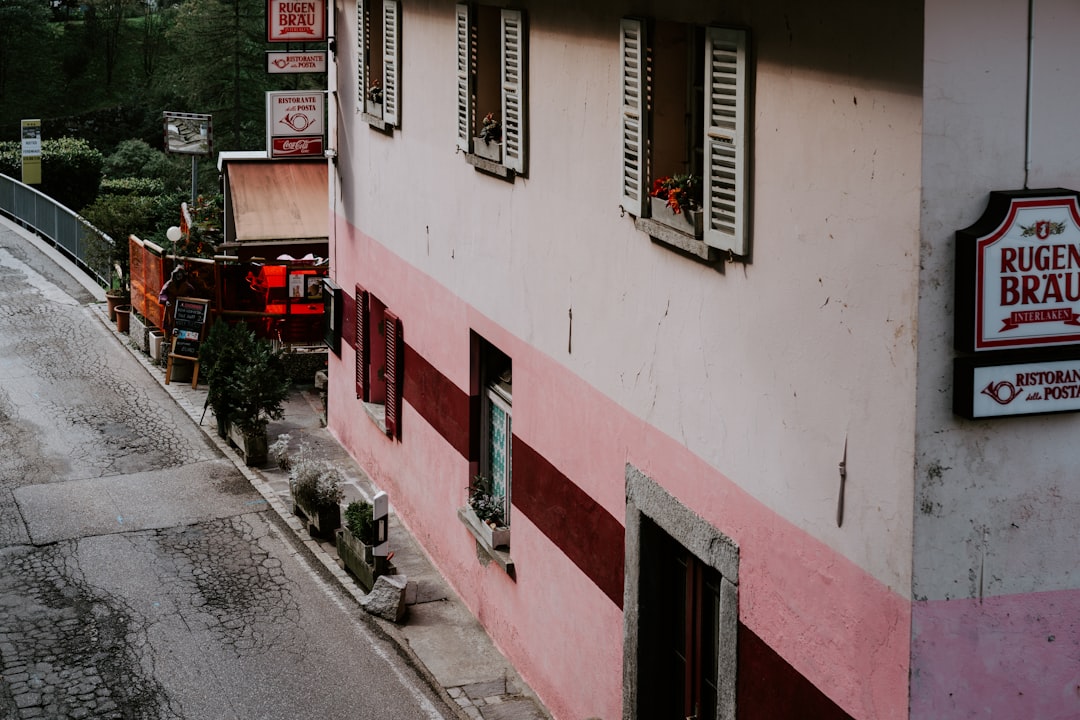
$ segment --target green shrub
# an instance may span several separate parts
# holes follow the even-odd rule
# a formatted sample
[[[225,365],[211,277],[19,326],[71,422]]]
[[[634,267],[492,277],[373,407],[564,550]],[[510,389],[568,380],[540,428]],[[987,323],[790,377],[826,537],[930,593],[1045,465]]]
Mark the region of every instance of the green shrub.
[[[165,184],[160,180],[149,177],[127,177],[111,178],[107,177],[101,181],[99,199],[104,196],[157,196],[165,193]]]
[[[73,138],[60,138],[53,140],[46,139],[42,141],[42,182],[38,189],[58,202],[75,211],[79,211],[93,201],[97,194],[102,175],[103,155],[84,140]],[[0,171],[16,179],[21,179],[21,144],[17,142],[0,142]]]
[[[359,541],[367,545],[374,545],[374,531],[373,508],[370,502],[361,500],[350,502],[344,512],[346,527]]]

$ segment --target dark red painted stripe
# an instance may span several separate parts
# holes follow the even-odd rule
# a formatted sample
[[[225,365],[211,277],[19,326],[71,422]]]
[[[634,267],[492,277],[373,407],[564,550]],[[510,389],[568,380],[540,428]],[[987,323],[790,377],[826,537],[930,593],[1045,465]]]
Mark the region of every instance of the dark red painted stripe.
[[[852,720],[851,716],[842,710],[820,690],[794,668],[753,632],[740,623],[738,629],[737,720],[758,720],[765,717],[771,720]]]
[[[512,440],[512,505],[535,525],[621,609],[623,604],[624,579],[625,531],[621,522],[515,435]]]
[[[422,418],[430,425],[457,451],[464,457],[470,458],[470,397],[433,366],[421,355],[406,344],[404,354],[404,375],[403,396]]]

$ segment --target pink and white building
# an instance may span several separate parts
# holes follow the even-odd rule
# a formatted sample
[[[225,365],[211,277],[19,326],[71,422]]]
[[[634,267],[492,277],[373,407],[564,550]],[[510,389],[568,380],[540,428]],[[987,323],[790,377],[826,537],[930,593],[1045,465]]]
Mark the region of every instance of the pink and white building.
[[[1079,6],[1072,0],[843,2],[539,1],[457,4],[448,0],[339,0],[332,6],[329,123],[332,268],[342,307],[340,353],[330,354],[329,427],[391,499],[397,514],[556,718],[1020,718],[1080,718],[1080,488],[1075,413],[969,420],[953,413],[954,235],[981,217],[990,191],[1080,186]],[[701,178],[701,226],[648,198],[655,180],[685,173]],[[510,544],[495,548],[468,511],[470,482],[478,475],[505,512]],[[483,133],[488,114],[500,129]]]

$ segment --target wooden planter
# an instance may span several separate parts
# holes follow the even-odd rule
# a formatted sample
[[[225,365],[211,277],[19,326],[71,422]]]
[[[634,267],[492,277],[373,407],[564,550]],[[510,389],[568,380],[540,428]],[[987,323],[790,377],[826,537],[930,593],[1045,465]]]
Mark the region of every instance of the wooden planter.
[[[509,548],[510,542],[510,529],[506,527],[493,528],[478,518],[471,506],[467,505],[459,510],[459,514],[472,530],[473,534],[488,544],[492,549],[499,548]]]
[[[308,531],[312,536],[328,538],[333,537],[335,531],[341,527],[341,508],[336,503],[333,507],[307,508],[294,498],[293,513],[297,516],[303,518],[308,526]]]
[[[228,431],[229,440],[243,456],[247,466],[260,466],[266,463],[268,451],[267,438],[265,428],[261,433],[253,434],[245,434],[235,423],[230,423]]]
[[[482,138],[477,136],[473,138],[473,154],[496,163],[501,163],[502,159],[502,144],[498,142],[487,142]]]
[[[650,196],[650,204],[651,218],[674,229],[699,238],[702,234],[702,218],[703,214],[701,210],[690,211],[685,210],[677,214],[667,205],[665,200]]]
[[[379,576],[396,574],[396,568],[384,557],[376,557],[373,553],[373,546],[363,543],[344,526],[336,532],[337,552],[347,570],[353,574],[366,592],[370,591]]]

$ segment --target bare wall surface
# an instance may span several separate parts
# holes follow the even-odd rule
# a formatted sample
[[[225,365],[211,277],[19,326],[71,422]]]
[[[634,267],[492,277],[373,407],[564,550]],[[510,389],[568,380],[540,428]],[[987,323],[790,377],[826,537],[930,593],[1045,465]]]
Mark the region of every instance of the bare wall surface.
[[[949,2],[927,2],[924,174],[920,292],[918,398],[913,580],[912,718],[964,718],[989,712],[1006,717],[1072,718],[1080,714],[1080,581],[1075,564],[1080,532],[1080,487],[1075,439],[1080,423],[1075,414],[968,422],[952,415],[953,235],[983,214],[989,191],[1024,188],[1026,156],[1031,161],[1027,187],[1080,187],[1079,147],[1074,129],[1080,103],[1073,69],[1080,58],[1073,34],[1080,21],[1076,4],[1067,0],[1041,0],[1031,3],[1034,38],[1029,86],[1027,44],[1029,3],[1018,0],[996,0],[978,7]],[[1031,105],[1031,144],[1026,147],[1026,108]]]

